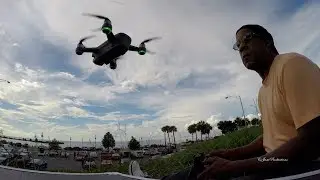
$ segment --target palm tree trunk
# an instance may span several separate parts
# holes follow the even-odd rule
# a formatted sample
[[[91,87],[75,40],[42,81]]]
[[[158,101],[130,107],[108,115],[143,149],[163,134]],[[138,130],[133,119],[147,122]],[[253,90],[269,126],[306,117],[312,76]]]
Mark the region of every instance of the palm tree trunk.
[[[198,141],[197,136],[197,132],[195,132],[196,137],[196,141]]]
[[[191,134],[192,136],[192,142],[194,140],[193,133]]]
[[[166,133],[164,131],[164,134],[165,146],[167,146],[166,141]]]
[[[171,144],[170,141],[170,136],[168,131],[167,136],[168,134],[169,146]]]
[[[173,132],[174,144],[176,144],[175,135],[173,130]]]

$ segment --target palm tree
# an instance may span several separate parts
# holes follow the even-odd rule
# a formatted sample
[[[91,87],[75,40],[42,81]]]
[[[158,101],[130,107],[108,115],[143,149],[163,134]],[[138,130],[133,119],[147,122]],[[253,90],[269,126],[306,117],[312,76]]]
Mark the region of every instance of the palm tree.
[[[174,126],[170,126],[170,132],[174,133],[173,134],[174,142],[175,145],[176,143],[175,136],[175,132],[177,132],[177,128]]]
[[[192,136],[192,141],[193,139],[193,134],[196,133],[197,129],[196,131],[196,124],[192,124],[188,126],[188,131]],[[195,135],[197,136],[197,134]],[[197,137],[196,138],[197,141]]]
[[[204,134],[205,126],[205,122],[203,121],[199,121],[201,122],[198,122],[196,126],[197,126],[197,132],[198,130],[201,134],[201,142],[202,140],[202,135]]]
[[[170,126],[166,125],[165,127],[168,137],[168,143],[171,147],[170,133],[171,131]]]
[[[164,134],[165,145],[166,147],[166,133],[167,131],[166,126],[163,126],[161,129],[161,130]]]
[[[207,134],[207,140],[209,137],[210,131],[212,130],[212,126],[208,123],[206,122],[205,124],[203,133],[206,134]]]

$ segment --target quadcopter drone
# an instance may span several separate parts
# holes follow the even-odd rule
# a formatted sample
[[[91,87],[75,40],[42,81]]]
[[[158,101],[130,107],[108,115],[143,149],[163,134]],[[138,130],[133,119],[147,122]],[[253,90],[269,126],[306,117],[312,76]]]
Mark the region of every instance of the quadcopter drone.
[[[104,20],[103,26],[97,30],[101,31],[108,36],[106,41],[97,47],[89,48],[85,47],[82,43],[86,40],[95,36],[89,36],[81,39],[78,44],[76,50],[76,55],[81,55],[84,53],[92,53],[93,60],[93,64],[101,66],[105,64],[110,66],[110,69],[117,69],[117,60],[128,51],[136,51],[140,55],[145,55],[146,53],[155,54],[152,52],[147,50],[144,44],[153,40],[159,39],[159,37],[150,38],[143,41],[139,46],[139,47],[131,45],[131,38],[127,34],[123,33],[119,33],[114,35],[112,32],[112,25],[110,20],[106,17],[98,15],[85,13],[84,15],[97,18]]]

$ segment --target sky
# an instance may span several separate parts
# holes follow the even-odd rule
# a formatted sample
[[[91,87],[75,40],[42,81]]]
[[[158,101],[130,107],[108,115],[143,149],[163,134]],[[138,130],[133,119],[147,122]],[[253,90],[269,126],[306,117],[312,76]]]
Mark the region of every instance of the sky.
[[[254,103],[261,85],[261,80],[257,73],[245,69],[238,53],[232,49],[236,30],[244,24],[261,24],[274,36],[276,46],[280,53],[295,52],[303,54],[320,65],[320,24],[316,23],[320,17],[320,1],[294,0],[268,0],[215,1],[209,0],[178,0],[174,1],[164,0],[159,1],[153,0],[91,0],[57,0],[53,1],[31,0],[0,0],[0,78],[9,80],[12,84],[0,83],[0,127],[5,135],[24,137],[40,136],[43,131],[44,138],[50,137],[62,140],[72,140],[77,141],[93,139],[95,135],[99,141],[106,132],[111,132],[117,140],[124,139],[124,129],[128,140],[131,136],[147,139],[163,139],[161,127],[165,125],[174,125],[178,128],[177,140],[191,139],[186,129],[188,125],[204,119],[214,127],[212,135],[219,135],[216,125],[220,120],[229,120],[243,115],[238,97],[242,99],[246,116],[251,118],[257,115]],[[160,36],[161,40],[150,42],[146,47],[157,54],[141,56],[133,52],[127,52],[119,62],[116,70],[112,70],[107,66],[94,66],[91,54],[75,55],[75,48],[80,38],[94,34],[95,38],[88,40],[84,44],[89,47],[97,46],[106,41],[106,36],[100,32],[90,31],[101,26],[103,21],[80,15],[84,13],[96,13],[109,17],[112,22],[114,33],[124,32],[130,36],[133,44],[137,45],[146,38]],[[234,98],[225,99],[226,95]],[[120,123],[120,130],[116,124]]]

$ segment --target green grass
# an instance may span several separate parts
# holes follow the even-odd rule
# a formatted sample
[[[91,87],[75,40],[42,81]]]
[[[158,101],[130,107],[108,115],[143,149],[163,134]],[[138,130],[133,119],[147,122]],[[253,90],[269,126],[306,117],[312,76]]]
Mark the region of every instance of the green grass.
[[[150,175],[155,178],[159,178],[165,175],[182,170],[186,168],[192,163],[193,157],[199,153],[204,153],[206,154],[210,152],[214,149],[226,149],[233,148],[245,145],[251,142],[255,139],[262,134],[262,127],[250,127],[252,128],[247,128],[228,134],[218,137],[217,139],[205,141],[200,143],[193,144],[186,148],[186,150],[177,153],[166,159],[159,159],[150,161],[146,163],[141,164],[142,168]]]
[[[215,139],[201,142],[193,144],[187,147],[186,150],[176,153],[170,157],[165,159],[160,159],[150,160],[146,162],[140,162],[142,169],[154,178],[160,178],[165,175],[173,173],[184,169],[188,167],[192,163],[193,157],[199,153],[203,153],[207,154],[214,149],[226,149],[233,148],[245,145],[251,142],[255,139],[262,134],[262,127],[250,127],[231,133],[219,137]],[[116,165],[112,167],[100,169],[89,171],[81,171],[84,172],[96,173],[99,172],[118,172],[128,174],[128,163],[120,165]],[[66,170],[53,170],[56,172],[73,172]]]

